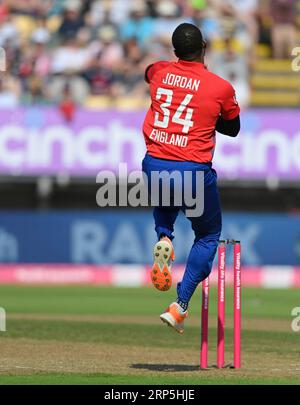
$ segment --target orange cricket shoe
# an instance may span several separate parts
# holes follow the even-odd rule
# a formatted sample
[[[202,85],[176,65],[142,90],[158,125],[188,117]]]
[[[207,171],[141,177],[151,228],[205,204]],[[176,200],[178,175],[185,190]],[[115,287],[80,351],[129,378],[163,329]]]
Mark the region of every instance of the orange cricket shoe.
[[[163,237],[162,239],[155,244],[153,251],[154,259],[154,263],[151,272],[151,279],[153,284],[155,288],[161,291],[166,291],[170,289],[172,282],[171,267],[175,257],[174,252],[174,248],[171,240],[167,237]]]
[[[183,311],[178,303],[174,302],[169,307],[166,312],[160,315],[160,319],[169,326],[174,328],[178,333],[182,334],[184,331],[184,321],[186,317],[187,319],[188,313],[187,311],[183,312]]]

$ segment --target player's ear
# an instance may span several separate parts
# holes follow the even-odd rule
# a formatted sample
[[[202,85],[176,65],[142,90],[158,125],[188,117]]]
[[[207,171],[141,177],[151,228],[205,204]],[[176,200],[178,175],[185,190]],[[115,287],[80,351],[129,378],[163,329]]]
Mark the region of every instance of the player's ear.
[[[207,42],[204,40],[203,39],[202,46],[202,56],[205,56],[207,46]]]

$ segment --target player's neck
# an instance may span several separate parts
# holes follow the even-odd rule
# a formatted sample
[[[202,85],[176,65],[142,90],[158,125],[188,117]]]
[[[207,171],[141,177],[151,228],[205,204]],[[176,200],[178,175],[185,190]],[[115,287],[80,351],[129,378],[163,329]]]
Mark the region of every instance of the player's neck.
[[[185,62],[201,63],[204,64],[204,59],[201,55],[200,57],[190,60],[179,59]]]

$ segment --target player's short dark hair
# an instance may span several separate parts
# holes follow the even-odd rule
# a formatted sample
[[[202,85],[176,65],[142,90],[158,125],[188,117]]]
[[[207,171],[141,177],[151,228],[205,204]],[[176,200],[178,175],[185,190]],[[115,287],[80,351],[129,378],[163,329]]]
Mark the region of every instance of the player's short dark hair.
[[[179,58],[185,60],[192,60],[198,57],[202,54],[205,45],[202,34],[200,30],[197,26],[187,23],[183,23],[178,26],[175,30],[172,36],[172,42],[174,49],[175,55]]]

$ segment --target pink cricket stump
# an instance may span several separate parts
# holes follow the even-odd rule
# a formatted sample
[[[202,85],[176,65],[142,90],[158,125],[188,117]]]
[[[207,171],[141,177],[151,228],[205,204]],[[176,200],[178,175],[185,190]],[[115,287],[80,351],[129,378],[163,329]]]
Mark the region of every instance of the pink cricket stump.
[[[225,363],[225,357],[224,353],[225,345],[224,339],[225,319],[225,280],[226,258],[226,243],[221,240],[218,250],[218,329],[217,334],[218,332],[217,351],[217,367],[220,368],[224,367]]]
[[[240,242],[235,242],[234,247],[234,368],[241,368],[241,247]]]
[[[209,298],[209,277],[207,277],[202,283],[202,302],[201,325],[201,345],[200,364],[200,368],[202,369],[206,369],[208,364],[208,320]]]

